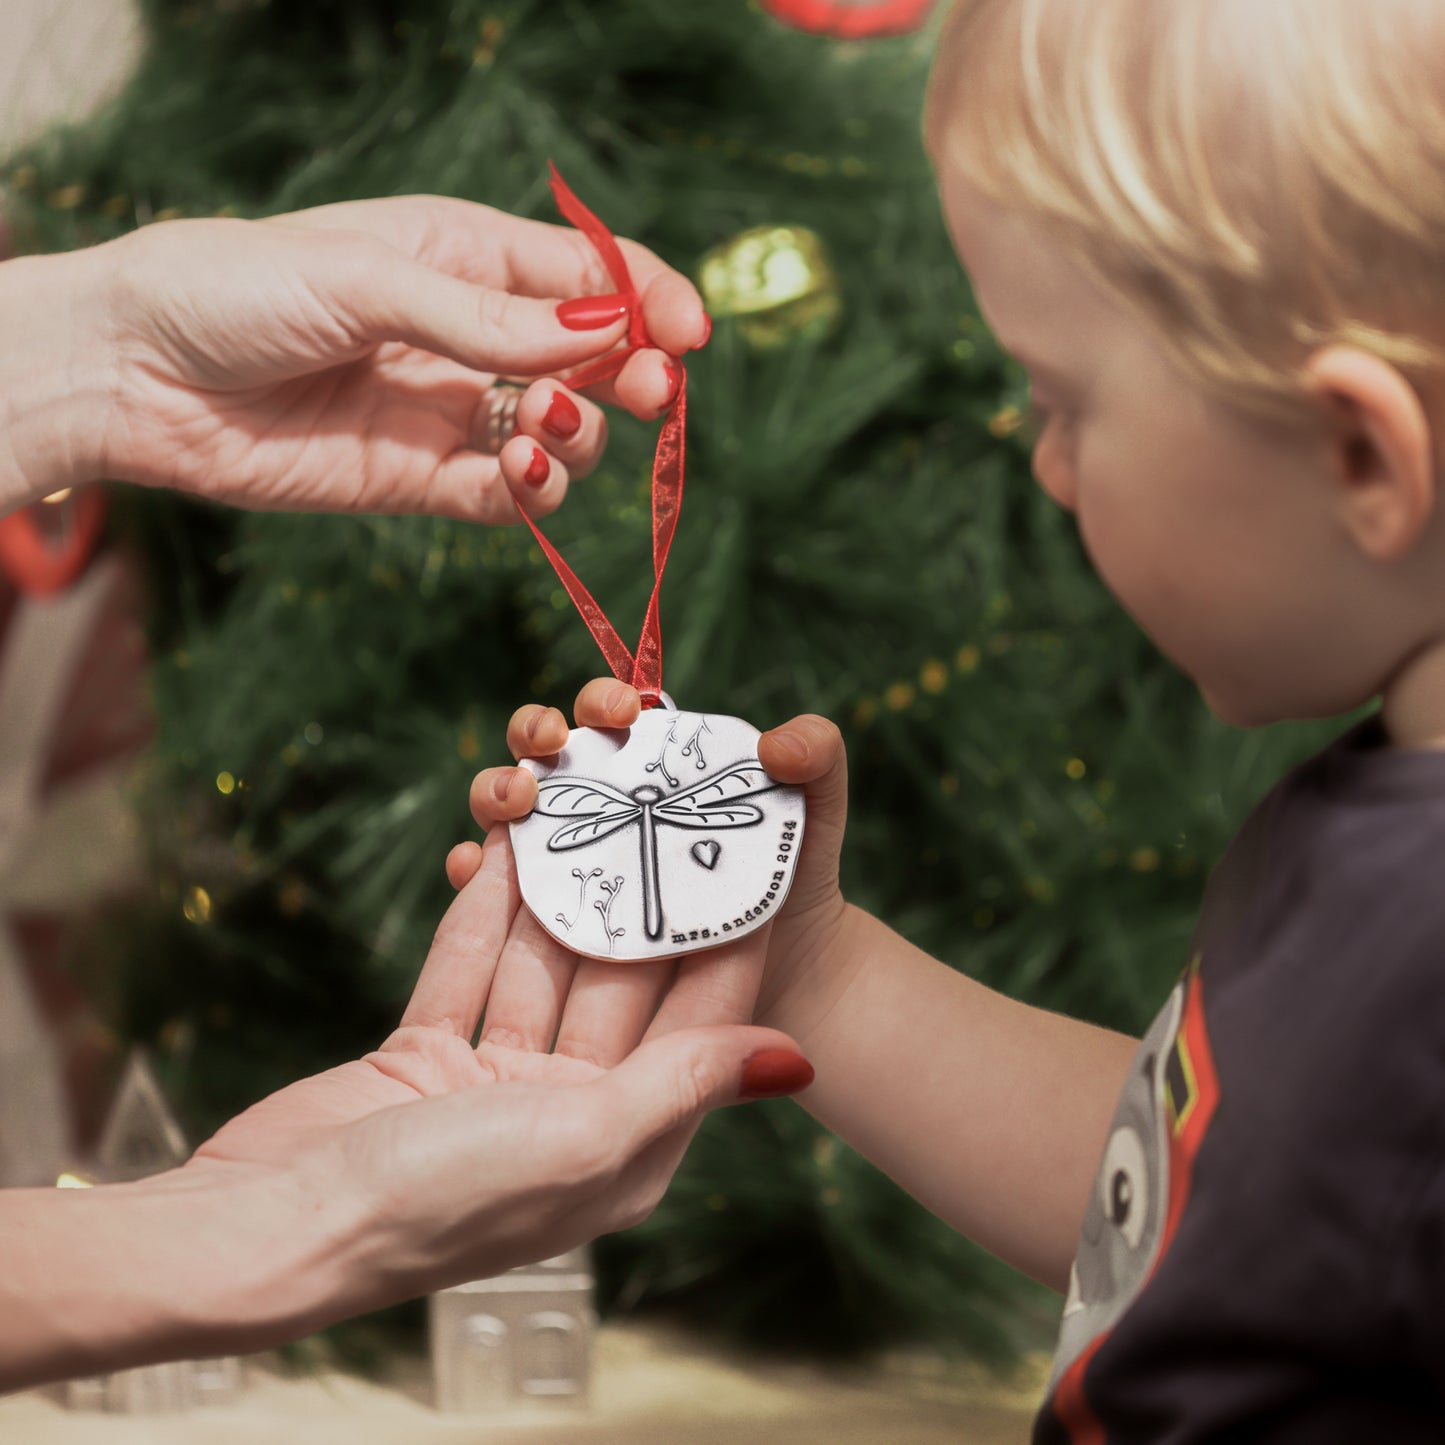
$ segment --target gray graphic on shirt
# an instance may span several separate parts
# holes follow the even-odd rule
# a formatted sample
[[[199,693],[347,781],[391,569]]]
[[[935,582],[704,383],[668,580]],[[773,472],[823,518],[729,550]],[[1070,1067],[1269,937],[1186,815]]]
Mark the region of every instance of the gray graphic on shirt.
[[[1049,1390],[1094,1339],[1111,1329],[1124,1314],[1147,1278],[1157,1255],[1168,1203],[1168,1155],[1163,1062],[1173,1042],[1182,1012],[1186,984],[1178,984],[1142,1041],[1124,1085],[1093,1192],[1086,1213],[1071,1274]]]

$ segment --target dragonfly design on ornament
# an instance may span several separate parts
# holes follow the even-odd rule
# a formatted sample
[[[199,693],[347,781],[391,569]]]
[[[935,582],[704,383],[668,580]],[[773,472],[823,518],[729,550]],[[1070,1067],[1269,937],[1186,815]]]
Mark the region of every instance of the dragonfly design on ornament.
[[[761,808],[740,800],[766,792],[778,786],[757,761],[743,761],[669,796],[648,783],[625,793],[603,782],[572,777],[552,777],[540,783],[534,811],[549,817],[573,819],[548,839],[548,851],[561,852],[587,846],[634,824],[640,824],[645,932],[653,942],[663,935],[663,915],[658,874],[656,829],[659,824],[695,829],[717,830],[753,826],[764,820]]]

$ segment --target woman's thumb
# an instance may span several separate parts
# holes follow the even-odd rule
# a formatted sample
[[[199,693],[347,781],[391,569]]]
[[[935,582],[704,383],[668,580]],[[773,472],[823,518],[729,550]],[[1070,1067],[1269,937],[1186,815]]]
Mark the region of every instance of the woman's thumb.
[[[589,1087],[603,1095],[608,1118],[630,1124],[636,1151],[714,1108],[751,1099],[798,1093],[811,1083],[815,1073],[792,1038],[778,1031],[751,1026],[720,1025],[678,1030],[644,1042],[630,1056]]]

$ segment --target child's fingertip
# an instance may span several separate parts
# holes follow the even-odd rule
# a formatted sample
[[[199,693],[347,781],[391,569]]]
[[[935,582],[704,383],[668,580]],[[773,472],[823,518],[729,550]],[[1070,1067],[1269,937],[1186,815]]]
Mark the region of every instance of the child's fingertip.
[[[602,700],[604,714],[609,721],[618,724],[631,723],[641,711],[640,700],[637,690],[627,684],[619,682],[609,689]]]
[[[759,744],[769,753],[774,764],[791,770],[803,768],[809,760],[810,750],[804,739],[784,727],[768,732]]]
[[[451,886],[458,891],[474,877],[481,863],[482,851],[477,843],[468,841],[455,845],[448,853],[445,864],[446,875]]]

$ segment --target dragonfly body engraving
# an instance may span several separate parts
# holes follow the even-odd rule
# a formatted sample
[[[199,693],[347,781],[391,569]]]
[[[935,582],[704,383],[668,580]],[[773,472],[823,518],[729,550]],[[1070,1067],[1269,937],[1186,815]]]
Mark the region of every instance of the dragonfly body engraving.
[[[555,853],[585,847],[634,824],[639,825],[645,933],[654,942],[663,937],[664,919],[658,868],[657,827],[668,826],[714,831],[754,826],[764,820],[761,808],[744,800],[768,792],[778,786],[755,760],[740,762],[671,795],[648,783],[625,792],[599,780],[554,775],[539,783],[534,813],[569,820],[546,840],[548,850]]]

